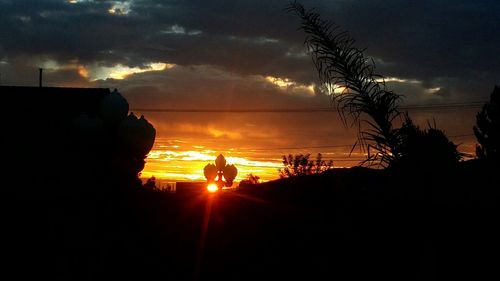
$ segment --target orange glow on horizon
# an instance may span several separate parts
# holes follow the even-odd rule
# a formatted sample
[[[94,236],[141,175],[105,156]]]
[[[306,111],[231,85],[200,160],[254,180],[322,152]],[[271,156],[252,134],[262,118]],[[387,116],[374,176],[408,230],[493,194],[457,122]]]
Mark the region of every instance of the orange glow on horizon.
[[[270,180],[279,178],[278,169],[282,167],[280,154],[270,157],[268,153],[262,154],[256,154],[243,149],[236,149],[230,148],[223,150],[209,149],[205,143],[188,144],[192,141],[180,142],[172,140],[168,141],[159,139],[146,159],[146,165],[141,174],[141,178],[149,178],[154,175],[157,179],[169,181],[199,182],[206,181],[204,176],[203,169],[208,163],[212,163],[218,154],[222,153],[225,157],[228,163],[234,164],[238,170],[238,174],[235,180],[235,184],[243,180],[251,173],[258,176],[263,180]]]
[[[239,182],[246,179],[249,174],[259,176],[262,182],[279,179],[279,169],[283,168],[282,156],[289,153],[296,154],[311,153],[311,159],[315,159],[316,153],[320,152],[325,159],[333,159],[334,168],[346,168],[359,165],[360,160],[367,156],[362,152],[350,152],[350,147],[344,148],[320,149],[294,150],[275,150],[244,143],[245,139],[239,140],[227,138],[225,143],[217,139],[188,138],[181,140],[176,138],[170,139],[157,138],[153,148],[145,160],[146,164],[141,174],[141,178],[146,179],[154,176],[159,182],[206,182],[203,169],[208,163],[213,163],[218,154],[223,154],[228,162],[235,165],[238,170],[238,174],[234,181],[233,186],[238,186]],[[473,151],[475,146],[471,143],[461,145],[462,151]],[[228,146],[222,151],[219,146]]]

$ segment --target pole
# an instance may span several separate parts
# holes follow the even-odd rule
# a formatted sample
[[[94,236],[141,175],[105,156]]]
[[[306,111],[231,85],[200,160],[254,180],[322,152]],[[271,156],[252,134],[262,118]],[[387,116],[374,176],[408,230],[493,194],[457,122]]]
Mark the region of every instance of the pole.
[[[42,85],[42,80],[43,68],[39,68],[39,86],[41,89]]]

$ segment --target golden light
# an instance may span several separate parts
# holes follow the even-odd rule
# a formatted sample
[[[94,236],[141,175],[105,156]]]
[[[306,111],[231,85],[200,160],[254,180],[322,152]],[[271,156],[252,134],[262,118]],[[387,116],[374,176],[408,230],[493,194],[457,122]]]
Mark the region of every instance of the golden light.
[[[134,74],[137,74],[149,72],[157,72],[167,70],[175,67],[177,65],[168,63],[158,62],[152,62],[154,63],[149,63],[142,67],[132,67],[125,65],[121,64],[117,64],[113,66],[103,66],[94,64],[83,67],[85,69],[82,73],[79,68],[79,75],[86,76],[92,81],[110,79],[121,80],[125,79]]]
[[[122,80],[133,74],[148,72],[162,71],[174,67],[174,64],[160,63],[151,63],[145,68],[134,67],[130,67],[119,64],[113,67],[109,68],[103,68],[108,70],[107,77],[118,80]]]
[[[281,88],[286,88],[292,86],[296,84],[295,82],[287,78],[282,78],[270,76],[266,76],[265,79],[270,82],[276,85]]]
[[[173,148],[172,144],[164,145],[163,139],[158,139],[155,147],[149,154],[146,162],[146,166],[140,175],[147,179],[154,175],[156,178],[171,181],[206,181],[203,172],[203,168],[208,162],[213,161],[214,155],[217,151],[207,149],[191,150],[184,150],[184,147],[191,146],[185,143],[178,148]],[[282,159],[272,159],[266,160],[252,159],[251,155],[248,156],[238,151],[231,153],[227,153],[226,160],[238,167],[239,172],[235,180],[237,182],[244,180],[246,175],[250,173],[257,174],[264,180],[271,180],[277,177],[277,170],[283,166]],[[273,158],[274,155],[269,156],[265,155],[266,158]]]
[[[109,9],[108,10],[109,13],[113,15],[128,15],[131,10],[130,5],[131,7],[131,5],[129,1],[119,2],[114,1],[117,2]]]
[[[89,77],[89,73],[87,69],[83,66],[79,66],[77,67],[79,75],[84,78],[88,79]]]
[[[290,91],[291,93],[300,94],[315,95],[314,84],[306,85],[308,84],[302,84],[287,78],[283,78],[270,76],[265,76],[264,78],[269,82],[277,86],[281,89]]]
[[[211,193],[214,193],[218,191],[218,188],[216,184],[209,184],[207,187],[207,191]]]

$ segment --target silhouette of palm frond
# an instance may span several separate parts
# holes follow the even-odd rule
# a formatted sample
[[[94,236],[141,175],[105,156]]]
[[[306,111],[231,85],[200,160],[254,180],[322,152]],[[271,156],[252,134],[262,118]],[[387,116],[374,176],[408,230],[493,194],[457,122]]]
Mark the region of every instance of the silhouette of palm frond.
[[[346,32],[333,22],[324,20],[313,9],[307,10],[299,3],[293,2],[285,9],[289,12],[294,12],[301,20],[301,28],[307,35],[305,43],[312,55],[313,61],[325,90],[330,95],[332,104],[336,106],[342,121],[346,127],[358,126],[358,143],[368,151],[368,157],[365,163],[387,166],[395,156],[394,151],[397,144],[397,134],[392,125],[393,120],[401,116],[398,105],[401,96],[387,90],[385,84],[384,77],[375,73],[375,64],[373,60],[364,56],[363,51],[354,46],[355,40]]]

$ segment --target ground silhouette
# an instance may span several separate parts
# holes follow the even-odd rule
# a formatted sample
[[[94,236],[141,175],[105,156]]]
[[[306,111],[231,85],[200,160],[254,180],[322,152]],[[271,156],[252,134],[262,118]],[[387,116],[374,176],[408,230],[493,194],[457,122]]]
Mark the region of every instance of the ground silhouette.
[[[499,242],[497,225],[498,191],[493,174],[472,162],[462,164],[453,170],[423,175],[415,171],[406,174],[364,168],[334,169],[321,174],[290,178],[248,186],[235,190],[209,194],[202,188],[176,194],[145,190],[116,191],[111,195],[104,193],[88,198],[82,197],[77,200],[3,201],[2,208],[8,213],[7,230],[16,234],[7,241],[13,248],[10,262],[14,261],[15,276],[29,278],[47,276],[57,280],[107,280],[111,279],[170,280],[222,280],[323,279],[360,280],[370,278],[381,278],[392,280],[436,280],[462,278],[480,279],[497,276]]]

